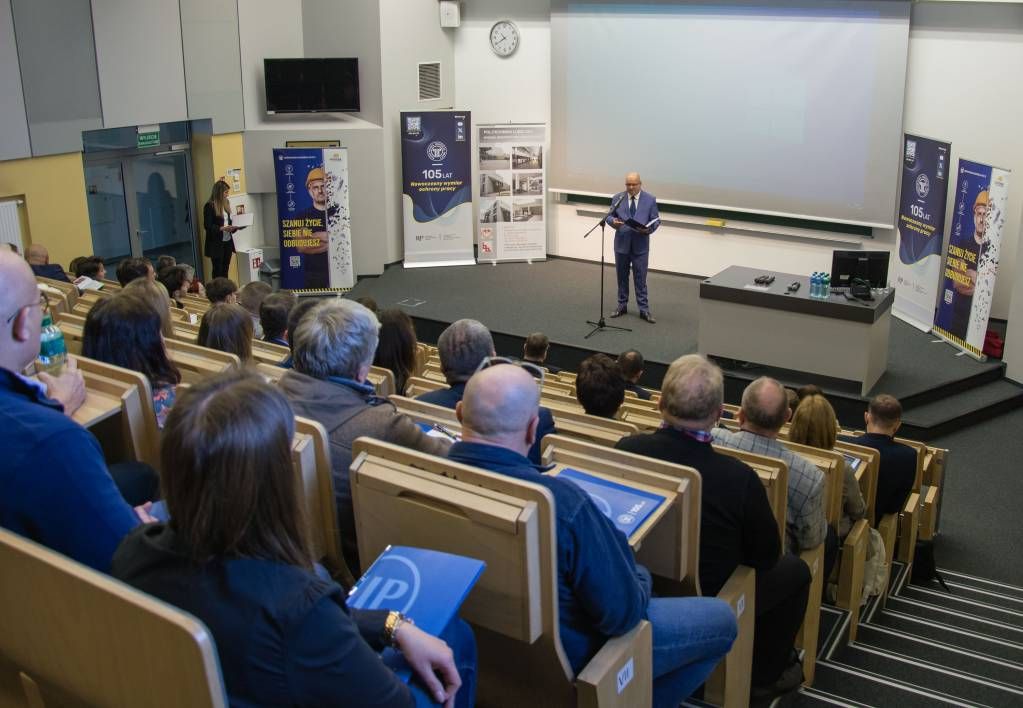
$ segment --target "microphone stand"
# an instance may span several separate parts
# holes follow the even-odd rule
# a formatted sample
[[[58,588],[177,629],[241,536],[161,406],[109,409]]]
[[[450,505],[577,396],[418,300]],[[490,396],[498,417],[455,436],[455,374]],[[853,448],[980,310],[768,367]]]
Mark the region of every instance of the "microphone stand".
[[[594,327],[583,339],[587,339],[596,333],[606,330],[612,330],[628,332],[633,331],[628,328],[606,324],[604,312],[604,291],[605,269],[606,262],[605,257],[605,234],[606,218],[611,215],[624,198],[624,196],[611,206],[606,215],[583,236],[584,240],[599,227],[601,231],[601,255],[599,316],[597,321],[586,320],[588,324]]]

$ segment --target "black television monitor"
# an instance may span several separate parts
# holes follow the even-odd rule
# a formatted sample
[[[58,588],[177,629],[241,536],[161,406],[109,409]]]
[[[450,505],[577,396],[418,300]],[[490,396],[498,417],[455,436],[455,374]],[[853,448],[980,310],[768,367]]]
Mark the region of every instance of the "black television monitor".
[[[275,59],[266,58],[264,62],[266,108],[267,114],[286,113],[355,112],[360,110],[358,58],[309,58]]]
[[[854,279],[868,282],[871,288],[886,288],[888,284],[888,268],[890,255],[888,251],[862,251],[834,250],[831,268],[831,287],[850,287]]]

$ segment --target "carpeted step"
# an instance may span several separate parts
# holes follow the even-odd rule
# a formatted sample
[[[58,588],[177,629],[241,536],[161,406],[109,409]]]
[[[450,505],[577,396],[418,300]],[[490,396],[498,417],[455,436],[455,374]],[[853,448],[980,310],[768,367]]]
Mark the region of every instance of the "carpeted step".
[[[966,650],[938,640],[918,636],[875,625],[863,625],[859,631],[856,644],[926,663],[949,668],[983,679],[1012,686],[1023,686],[1023,663],[1017,663]]]
[[[903,419],[903,434],[913,437],[919,433],[925,433],[920,439],[925,440],[972,425],[1023,405],[1023,388],[1005,378],[986,382],[969,389],[956,393],[953,406],[946,397],[904,410]]]
[[[1023,702],[1023,689],[1017,686],[995,682],[952,668],[930,664],[921,659],[895,654],[857,643],[841,650],[831,659],[831,663],[839,664],[857,670],[883,676],[890,681],[896,681],[903,685],[913,685],[953,701],[973,702],[989,706],[1006,706]],[[887,700],[879,701],[875,705],[889,705]]]
[[[986,579],[943,568],[939,570],[946,582],[954,591],[958,588],[966,588],[981,594],[993,593],[997,596],[1011,598],[1018,602],[1023,604],[1023,587]]]
[[[931,619],[927,619],[888,610],[877,613],[870,623],[861,623],[860,630],[871,624],[905,633],[930,641],[938,642],[970,652],[988,656],[1009,662],[1023,664],[1023,643],[1013,643],[998,637],[966,630]]]
[[[836,706],[848,708],[870,708],[870,704],[853,701],[843,696],[836,695],[813,688],[802,688],[796,693],[786,697],[779,702],[776,708],[815,708],[829,706]]]
[[[814,687],[816,691],[843,698],[853,705],[861,704],[871,706],[897,706],[897,708],[933,708],[941,706],[962,706],[963,702],[926,688],[890,679],[881,672],[866,672],[843,664],[830,661],[819,661],[816,666]]]
[[[970,632],[975,632],[1014,643],[1023,643],[1023,628],[976,614],[954,610],[934,604],[917,601],[896,596],[889,596],[885,609],[929,621],[938,622]]]
[[[901,601],[918,602],[972,615],[1023,628],[1023,609],[1016,603],[1001,603],[990,599],[979,600],[956,593],[948,593],[939,587],[935,588],[912,585],[906,585],[899,594]]]

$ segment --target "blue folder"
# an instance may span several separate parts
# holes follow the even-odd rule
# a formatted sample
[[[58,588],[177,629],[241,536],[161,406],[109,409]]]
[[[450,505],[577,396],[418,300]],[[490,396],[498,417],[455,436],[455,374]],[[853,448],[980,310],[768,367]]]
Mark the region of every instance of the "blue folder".
[[[560,478],[570,480],[586,491],[599,509],[606,516],[628,537],[645,522],[647,518],[665,502],[666,497],[624,485],[570,468],[565,468],[558,474]]]
[[[348,607],[368,610],[383,609],[400,611],[411,618],[420,629],[434,635],[440,634],[454,617],[485,567],[485,562],[475,559],[431,550],[400,546],[388,546],[350,590],[347,600]],[[382,654],[384,661],[405,681],[411,676],[411,670],[397,650],[387,649]]]

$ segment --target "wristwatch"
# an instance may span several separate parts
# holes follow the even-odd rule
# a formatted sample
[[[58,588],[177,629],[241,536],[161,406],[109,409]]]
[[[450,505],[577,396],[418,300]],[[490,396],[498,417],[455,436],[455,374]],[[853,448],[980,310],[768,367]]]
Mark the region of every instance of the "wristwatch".
[[[386,617],[384,627],[384,640],[392,647],[397,647],[396,637],[398,631],[402,625],[407,624],[414,625],[414,621],[410,618],[400,612],[394,611],[390,611]]]

